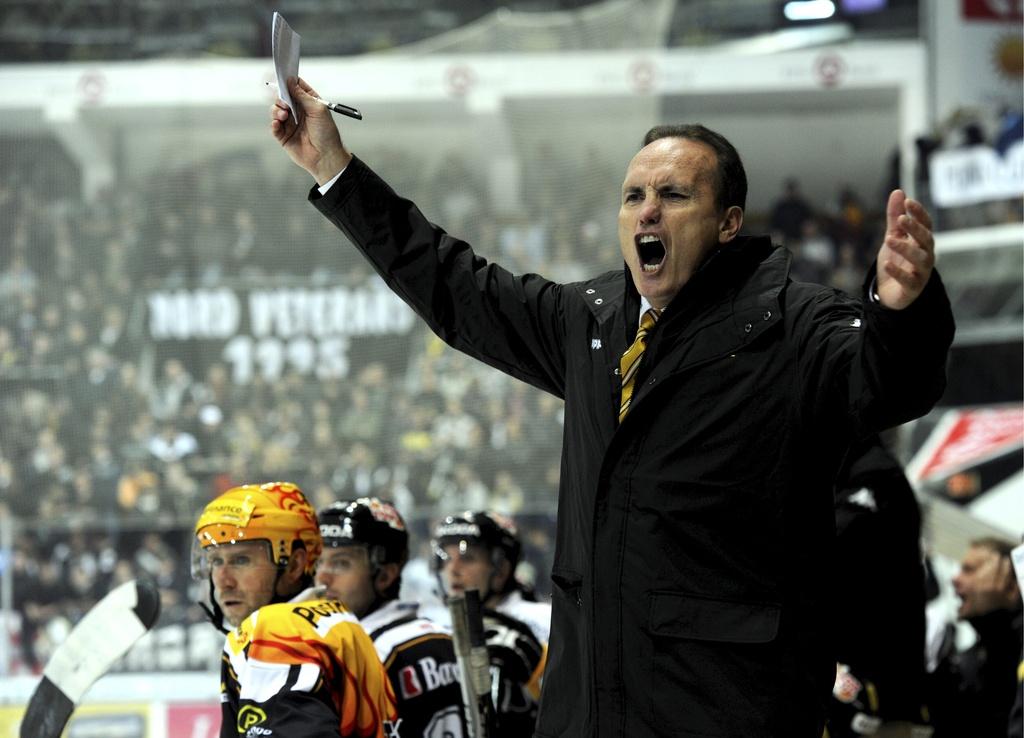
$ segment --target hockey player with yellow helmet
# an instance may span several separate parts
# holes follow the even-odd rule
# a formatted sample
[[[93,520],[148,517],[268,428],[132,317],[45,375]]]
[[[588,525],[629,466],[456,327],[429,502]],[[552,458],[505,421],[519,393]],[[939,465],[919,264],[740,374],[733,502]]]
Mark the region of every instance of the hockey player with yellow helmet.
[[[339,601],[317,598],[310,584],[323,546],[315,512],[296,485],[279,482],[232,488],[206,506],[196,525],[192,561],[192,577],[210,582],[211,606],[208,610],[215,625],[227,633],[221,667],[222,738],[246,738],[307,735],[369,738],[399,735],[392,688],[371,640],[353,615]]]

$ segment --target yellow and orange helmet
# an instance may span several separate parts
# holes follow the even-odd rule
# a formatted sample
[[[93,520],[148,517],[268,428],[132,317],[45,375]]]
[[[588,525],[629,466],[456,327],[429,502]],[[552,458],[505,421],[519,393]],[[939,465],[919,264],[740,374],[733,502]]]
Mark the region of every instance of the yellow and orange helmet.
[[[269,541],[272,561],[281,567],[286,565],[296,541],[301,541],[307,552],[305,573],[311,576],[315,573],[315,565],[322,551],[322,540],[315,511],[296,484],[284,482],[273,482],[260,485],[244,485],[230,489],[207,505],[195,526],[196,544],[200,552],[211,547],[260,540]]]

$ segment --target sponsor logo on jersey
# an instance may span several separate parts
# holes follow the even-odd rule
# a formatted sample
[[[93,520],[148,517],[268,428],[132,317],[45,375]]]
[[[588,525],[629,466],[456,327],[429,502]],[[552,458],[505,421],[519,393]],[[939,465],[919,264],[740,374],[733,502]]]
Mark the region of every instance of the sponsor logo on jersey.
[[[244,705],[238,713],[236,724],[237,732],[246,736],[265,735],[270,734],[270,730],[264,733],[258,733],[252,732],[268,719],[264,710],[256,706],[250,705]]]
[[[414,666],[410,665],[402,668],[399,673],[400,679],[401,691],[403,699],[407,699],[418,696],[424,691],[420,682],[419,677]]]
[[[426,689],[429,691],[451,684],[458,681],[458,665],[454,662],[449,662],[439,663],[432,657],[428,656],[418,660],[418,662],[426,683]]]
[[[403,699],[409,699],[459,681],[458,666],[456,662],[439,662],[433,657],[427,656],[417,660],[416,664],[403,667],[399,672],[399,680]]]

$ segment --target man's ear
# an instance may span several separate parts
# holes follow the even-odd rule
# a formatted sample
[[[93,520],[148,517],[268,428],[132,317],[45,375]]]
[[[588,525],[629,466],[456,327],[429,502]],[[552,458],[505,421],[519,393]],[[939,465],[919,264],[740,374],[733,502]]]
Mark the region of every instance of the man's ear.
[[[295,549],[289,559],[283,578],[296,583],[302,580],[308,559],[308,552],[304,549]]]
[[[507,559],[502,558],[499,563],[495,565],[493,573],[491,577],[490,588],[491,593],[500,592],[513,574],[511,564]]]
[[[389,562],[380,566],[374,580],[374,587],[377,594],[381,594],[389,589],[399,576],[401,568],[396,562]]]
[[[737,236],[742,226],[744,214],[742,209],[738,206],[730,206],[725,212],[720,222],[719,231],[719,243],[724,244],[729,242]]]

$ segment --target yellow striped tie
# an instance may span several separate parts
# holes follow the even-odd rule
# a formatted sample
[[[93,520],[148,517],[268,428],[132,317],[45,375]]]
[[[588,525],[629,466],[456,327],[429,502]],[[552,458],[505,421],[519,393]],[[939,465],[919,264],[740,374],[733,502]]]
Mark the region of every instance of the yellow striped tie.
[[[650,308],[643,315],[633,344],[625,351],[620,360],[620,370],[622,382],[621,399],[619,418],[620,424],[629,410],[636,376],[646,344],[646,337],[657,321],[660,316],[660,311],[654,308]]]

